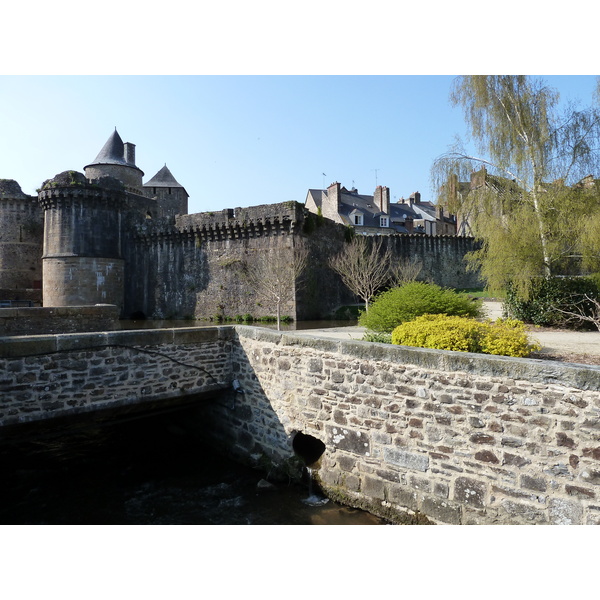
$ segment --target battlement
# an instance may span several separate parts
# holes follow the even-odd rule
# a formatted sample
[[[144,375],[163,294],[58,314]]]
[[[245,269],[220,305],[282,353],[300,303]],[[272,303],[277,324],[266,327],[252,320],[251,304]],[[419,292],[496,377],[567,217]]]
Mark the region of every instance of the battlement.
[[[303,204],[293,201],[244,208],[226,209],[217,213],[209,212],[186,215],[178,215],[175,220],[176,228],[183,234],[193,235],[199,237],[203,240],[216,240],[250,238],[294,233],[302,226],[305,216]]]

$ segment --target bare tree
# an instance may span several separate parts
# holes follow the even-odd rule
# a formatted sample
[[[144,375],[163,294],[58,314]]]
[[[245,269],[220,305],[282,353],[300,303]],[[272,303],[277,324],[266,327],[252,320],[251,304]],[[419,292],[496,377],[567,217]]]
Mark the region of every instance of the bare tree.
[[[592,323],[598,330],[600,333],[600,299],[584,294],[580,300],[572,302],[572,310],[565,310],[555,306],[554,309],[558,312],[577,321],[580,321]]]
[[[295,246],[288,248],[276,247],[265,251],[258,255],[256,260],[246,266],[246,276],[249,284],[253,289],[258,297],[270,307],[274,306],[276,310],[277,330],[281,330],[281,307],[286,303],[294,300],[299,281],[308,263],[308,250],[303,242],[296,242]]]
[[[393,264],[391,264],[390,269],[391,280],[393,285],[397,286],[416,281],[423,268],[423,265],[421,261],[415,257],[409,259],[405,259]]]
[[[344,249],[329,261],[330,267],[339,274],[344,284],[365,302],[365,310],[368,311],[370,301],[380,288],[391,279],[391,250],[388,246],[382,251],[382,239],[358,235],[354,237],[351,242],[345,245]]]

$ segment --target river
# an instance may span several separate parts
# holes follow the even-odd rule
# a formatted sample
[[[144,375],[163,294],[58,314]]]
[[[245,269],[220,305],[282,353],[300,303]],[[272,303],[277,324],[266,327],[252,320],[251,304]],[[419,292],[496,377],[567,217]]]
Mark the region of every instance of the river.
[[[385,524],[382,520],[368,513],[342,506],[309,491],[308,485],[297,485],[289,482],[267,483],[261,473],[233,462],[207,448],[197,436],[186,433],[185,424],[187,417],[185,409],[170,413],[92,423],[83,418],[69,420],[59,426],[25,426],[14,436],[4,436],[0,448],[0,524],[113,525],[155,525],[166,524],[193,525],[276,525],[340,524],[346,525]]]

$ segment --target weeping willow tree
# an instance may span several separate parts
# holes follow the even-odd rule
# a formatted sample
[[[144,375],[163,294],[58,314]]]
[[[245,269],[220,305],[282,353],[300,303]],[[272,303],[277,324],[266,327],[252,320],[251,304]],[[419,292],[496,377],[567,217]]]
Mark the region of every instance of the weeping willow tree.
[[[580,268],[594,269],[600,266],[600,189],[590,174],[600,175],[600,112],[594,107],[579,109],[573,104],[560,109],[558,92],[548,87],[542,79],[525,76],[466,76],[455,79],[450,97],[452,104],[463,108],[470,136],[477,154],[466,152],[459,139],[449,151],[436,159],[432,170],[434,183],[442,193],[439,201],[467,222],[469,233],[480,241],[481,247],[467,257],[472,268],[477,269],[492,290],[504,289],[509,283],[525,295],[533,277],[569,274]],[[472,182],[461,187],[460,181]]]

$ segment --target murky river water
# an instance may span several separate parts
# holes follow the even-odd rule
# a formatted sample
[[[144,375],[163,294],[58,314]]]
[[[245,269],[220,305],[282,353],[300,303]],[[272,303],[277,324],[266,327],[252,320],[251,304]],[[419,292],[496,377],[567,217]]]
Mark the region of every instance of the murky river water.
[[[37,427],[18,439],[0,444],[0,524],[234,524],[384,524],[381,520],[367,513],[342,506],[329,501],[319,507],[306,504],[309,493],[308,486],[279,483],[266,486],[261,473],[234,463],[216,454],[178,425],[186,420],[185,410],[127,421],[81,428],[81,424],[69,423],[58,436],[53,428]]]

